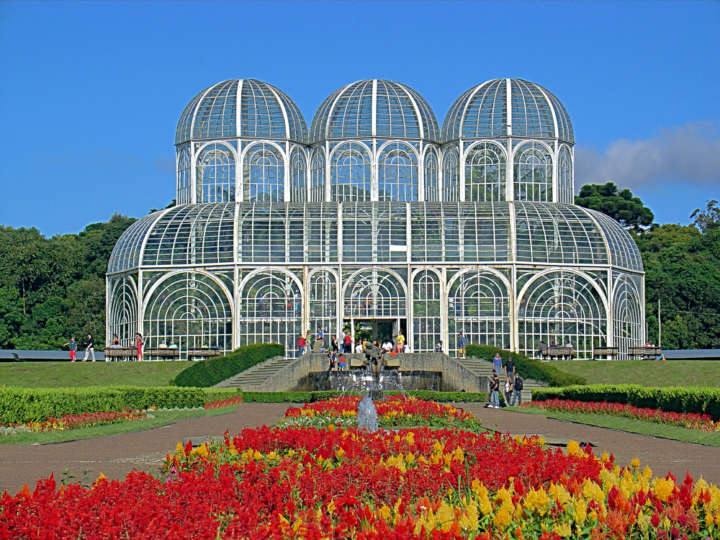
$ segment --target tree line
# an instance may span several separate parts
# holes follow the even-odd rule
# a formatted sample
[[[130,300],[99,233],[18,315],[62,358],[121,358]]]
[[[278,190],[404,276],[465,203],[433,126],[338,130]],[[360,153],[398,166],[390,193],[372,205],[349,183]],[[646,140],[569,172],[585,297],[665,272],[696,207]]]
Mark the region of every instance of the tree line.
[[[124,230],[136,220],[115,214],[108,222],[91,224],[78,234],[57,235],[47,239],[34,228],[16,228],[0,226],[0,348],[21,349],[58,349],[73,335],[80,339],[91,332],[99,344],[105,341],[105,274],[109,257],[116,242]],[[658,300],[662,319],[662,346],[667,349],[720,347],[720,208],[717,201],[709,201],[705,209],[698,209],[692,215],[693,223],[686,226],[674,224],[655,225],[652,211],[627,189],[620,191],[610,183],[584,185],[576,199],[577,204],[604,212],[617,220],[631,232],[641,252],[646,274],[646,311],[649,339],[658,343]]]

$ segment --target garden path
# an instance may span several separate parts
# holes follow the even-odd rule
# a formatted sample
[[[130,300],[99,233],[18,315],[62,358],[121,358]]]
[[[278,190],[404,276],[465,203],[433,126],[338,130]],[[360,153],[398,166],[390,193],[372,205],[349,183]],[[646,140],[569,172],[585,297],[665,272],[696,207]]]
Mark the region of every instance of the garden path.
[[[615,455],[617,464],[626,465],[636,456],[640,461],[642,467],[649,465],[655,476],[663,476],[669,471],[681,482],[688,471],[695,480],[702,476],[709,482],[720,484],[720,448],[648,436],[547,418],[540,415],[485,408],[481,403],[469,403],[461,405],[465,410],[475,415],[483,426],[505,433],[518,434],[539,434],[548,439],[573,440],[580,442],[590,442],[594,444],[593,451],[598,457],[604,451]]]

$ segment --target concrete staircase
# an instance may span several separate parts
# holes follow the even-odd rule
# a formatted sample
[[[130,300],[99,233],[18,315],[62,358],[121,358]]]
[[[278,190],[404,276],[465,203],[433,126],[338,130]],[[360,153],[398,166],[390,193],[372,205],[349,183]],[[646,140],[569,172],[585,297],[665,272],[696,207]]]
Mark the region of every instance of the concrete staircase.
[[[474,357],[468,357],[455,359],[459,363],[479,377],[486,377],[488,382],[494,370],[492,362]],[[523,402],[527,401],[531,401],[532,394],[531,393],[533,388],[548,387],[547,383],[533,379],[523,378],[523,390],[521,394]],[[505,382],[505,373],[500,374],[501,390]]]
[[[289,365],[294,360],[280,356],[277,356],[255,365],[248,369],[239,373],[234,376],[215,385],[217,387],[238,388],[245,391],[263,391],[264,383]]]

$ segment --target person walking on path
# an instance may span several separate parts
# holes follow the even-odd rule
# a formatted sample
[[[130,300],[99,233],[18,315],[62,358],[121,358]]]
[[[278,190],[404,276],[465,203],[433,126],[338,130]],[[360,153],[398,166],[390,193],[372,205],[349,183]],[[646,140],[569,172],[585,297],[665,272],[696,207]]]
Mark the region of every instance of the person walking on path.
[[[300,333],[297,341],[298,353],[298,357],[302,357],[304,353],[306,342],[306,341],[305,337]]]
[[[504,386],[504,399],[506,406],[511,404],[511,399],[512,401],[514,387],[510,377],[507,377]]]
[[[523,381],[521,375],[517,374],[514,381],[514,390],[511,405],[513,405],[517,402],[518,405],[522,404],[522,399]]]
[[[458,337],[458,344],[457,357],[460,358],[464,358],[465,356],[466,342],[466,338],[463,334],[463,332],[459,332]]]
[[[494,372],[490,381],[490,408],[499,408],[499,391],[500,383],[499,378],[496,372]]]
[[[138,362],[143,360],[143,341],[142,336],[140,333],[136,333],[136,357]]]
[[[493,368],[495,372],[498,376],[502,373],[502,359],[499,353],[496,353],[496,354],[493,360]]]
[[[85,345],[85,352],[83,362],[87,362],[89,354],[92,358],[92,362],[96,362],[94,351],[94,340],[91,334],[88,334]]]
[[[63,346],[68,346],[69,348],[69,354],[71,362],[76,362],[77,342],[74,336],[71,336],[70,340],[69,342],[64,344]]]

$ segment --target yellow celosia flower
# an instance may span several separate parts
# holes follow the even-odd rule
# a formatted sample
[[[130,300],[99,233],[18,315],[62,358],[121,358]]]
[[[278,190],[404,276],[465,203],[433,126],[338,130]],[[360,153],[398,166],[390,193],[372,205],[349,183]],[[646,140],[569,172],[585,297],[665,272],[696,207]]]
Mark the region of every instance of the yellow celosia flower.
[[[643,512],[641,510],[637,517],[637,523],[643,533],[643,534],[647,534],[650,525],[651,517]]]
[[[603,452],[601,456],[601,462],[603,463],[607,463],[610,459],[610,457],[608,453],[607,452]]]
[[[640,466],[640,462],[638,458],[636,457],[634,458],[633,458],[630,464],[633,469],[638,469]]]
[[[378,513],[382,519],[388,522],[391,516],[391,512],[390,508],[386,505],[385,504],[379,509]]]
[[[582,526],[587,518],[587,502],[583,499],[579,499],[574,503],[574,508],[573,517],[576,524]]]
[[[437,521],[443,531],[447,532],[450,528],[455,519],[453,509],[443,500],[440,506],[437,511],[436,516]]]
[[[580,448],[578,442],[572,440],[568,443],[567,448],[567,454],[571,456],[575,456],[576,455],[580,452]]]
[[[525,497],[523,504],[524,508],[532,512],[536,512],[543,516],[547,512],[550,500],[547,494],[543,488],[541,486],[537,489],[530,490]]]
[[[570,537],[572,535],[572,531],[569,522],[563,522],[563,523],[555,525],[553,532],[558,535],[564,538]]]
[[[344,449],[342,448],[338,448],[335,453],[337,459],[340,459],[345,453]]]
[[[656,478],[653,482],[653,490],[658,499],[665,503],[669,499],[673,492],[675,485],[672,479]]]
[[[329,504],[328,502],[327,508],[327,512],[331,515],[334,511],[336,507],[334,501],[335,500],[331,500]]]
[[[652,471],[650,467],[646,465],[644,469],[642,474],[644,478],[648,480],[651,478],[652,478]]]
[[[493,522],[496,527],[503,530],[510,524],[511,520],[511,515],[504,505],[503,505],[493,518]]]

